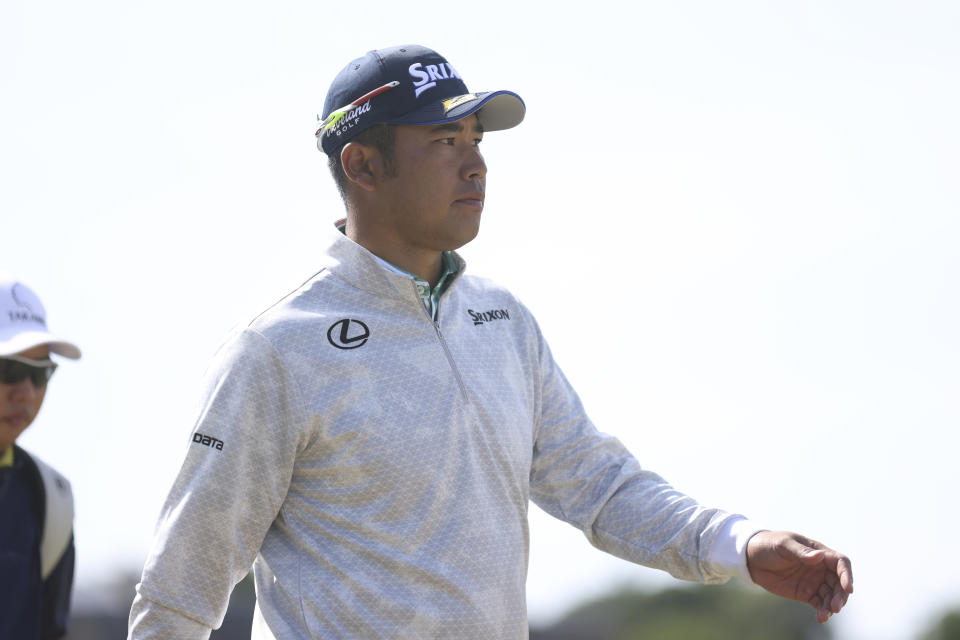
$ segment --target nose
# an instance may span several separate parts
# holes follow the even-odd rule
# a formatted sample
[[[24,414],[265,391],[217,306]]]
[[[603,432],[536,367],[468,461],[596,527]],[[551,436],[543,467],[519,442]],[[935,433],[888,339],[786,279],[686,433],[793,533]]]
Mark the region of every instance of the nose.
[[[37,395],[43,392],[36,388],[31,380],[28,378],[11,386],[9,393],[11,400],[22,402],[32,402],[36,399]]]
[[[462,174],[465,179],[472,182],[484,180],[487,170],[485,162],[478,148],[474,147],[469,156],[465,159],[462,170]]]

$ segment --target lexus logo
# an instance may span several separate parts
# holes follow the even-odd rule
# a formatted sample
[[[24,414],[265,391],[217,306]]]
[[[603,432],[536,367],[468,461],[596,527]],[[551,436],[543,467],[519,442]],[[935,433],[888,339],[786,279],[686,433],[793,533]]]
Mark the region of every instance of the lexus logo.
[[[366,324],[361,321],[354,319],[342,319],[335,323],[328,329],[327,336],[330,343],[335,347],[341,349],[354,349],[363,346],[367,341],[370,336],[370,331]]]

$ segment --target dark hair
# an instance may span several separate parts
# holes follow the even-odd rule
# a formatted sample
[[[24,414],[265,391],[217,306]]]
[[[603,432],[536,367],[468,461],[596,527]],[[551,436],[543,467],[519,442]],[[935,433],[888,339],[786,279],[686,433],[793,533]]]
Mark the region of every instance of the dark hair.
[[[383,159],[386,175],[391,176],[396,175],[395,154],[395,125],[377,124],[363,131],[352,138],[350,142],[372,147],[378,151]],[[347,186],[348,179],[342,166],[340,158],[342,147],[340,147],[328,156],[328,166],[344,203],[348,204]]]

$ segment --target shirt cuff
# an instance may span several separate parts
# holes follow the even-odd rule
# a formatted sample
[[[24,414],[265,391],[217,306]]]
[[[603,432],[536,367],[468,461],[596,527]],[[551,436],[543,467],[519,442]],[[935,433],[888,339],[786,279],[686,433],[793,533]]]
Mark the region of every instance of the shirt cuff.
[[[739,577],[749,584],[755,584],[750,575],[747,565],[746,551],[748,542],[752,536],[759,532],[768,530],[742,516],[736,516],[729,519],[723,526],[717,536],[716,542],[712,548],[710,562],[726,575]]]
[[[138,594],[134,598],[129,617],[129,631],[128,640],[168,640],[173,637],[179,640],[209,640],[212,628],[186,617],[180,613],[150,600],[139,593],[140,585],[137,585]]]

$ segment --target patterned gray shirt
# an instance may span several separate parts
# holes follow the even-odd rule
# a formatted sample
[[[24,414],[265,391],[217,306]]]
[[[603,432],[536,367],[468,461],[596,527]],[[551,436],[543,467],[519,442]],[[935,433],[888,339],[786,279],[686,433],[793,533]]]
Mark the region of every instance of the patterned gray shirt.
[[[739,517],[702,507],[641,466],[616,438],[598,432],[552,357],[533,317],[508,291],[486,280],[465,275],[462,259],[451,253],[458,270],[435,305],[435,322],[426,314],[414,281],[385,267],[370,253],[342,235],[331,245],[321,271],[237,333],[221,348],[208,375],[207,389],[182,468],[165,502],[131,615],[131,639],[204,638],[222,621],[232,587],[254,566],[258,598],[253,638],[295,640],[314,638],[525,638],[528,633],[525,599],[529,501],[583,531],[591,544],[612,554],[692,580],[722,583],[743,568],[722,561],[727,529]]]

